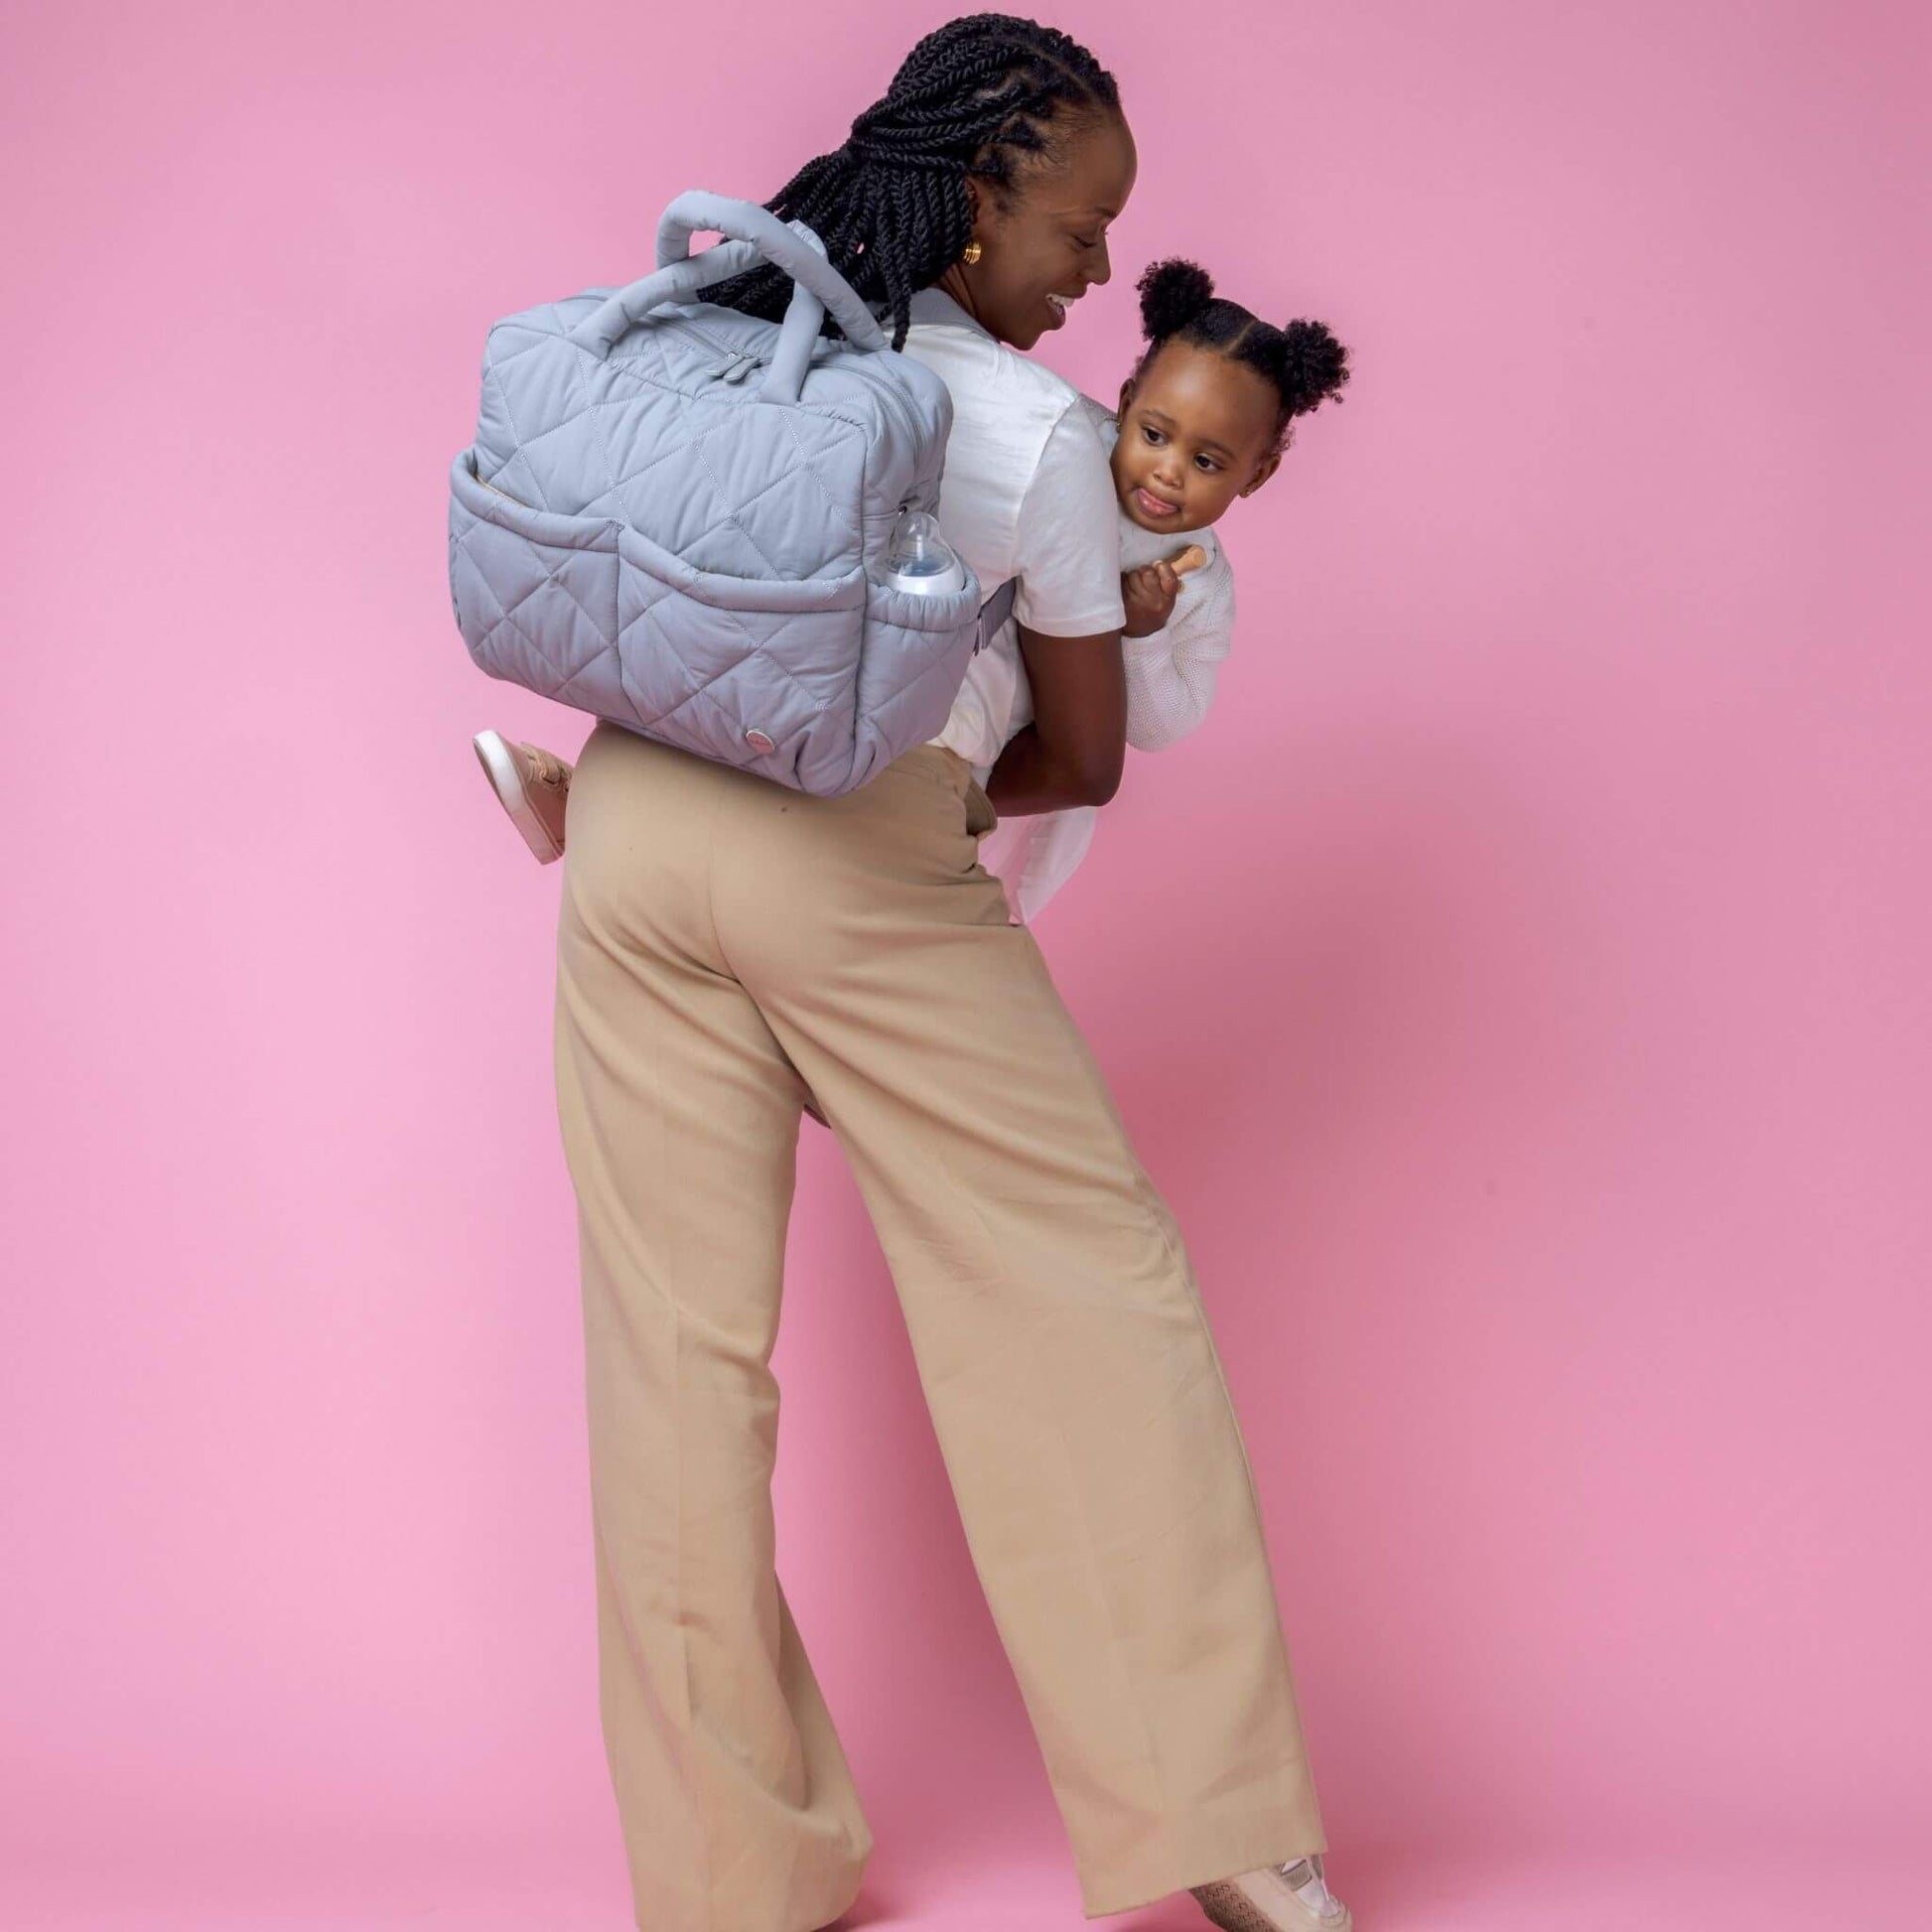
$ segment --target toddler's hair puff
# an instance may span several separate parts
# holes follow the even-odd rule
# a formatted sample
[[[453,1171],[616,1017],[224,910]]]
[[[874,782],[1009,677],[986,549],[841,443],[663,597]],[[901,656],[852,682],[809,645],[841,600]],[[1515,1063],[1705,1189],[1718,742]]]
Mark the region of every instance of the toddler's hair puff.
[[[1171,337],[1202,314],[1214,298],[1214,283],[1206,270],[1192,261],[1175,257],[1154,262],[1141,275],[1138,286],[1144,336],[1157,343]]]
[[[1276,452],[1288,446],[1290,422],[1327,399],[1344,400],[1340,393],[1350,374],[1347,350],[1322,322],[1295,318],[1282,327],[1266,322],[1239,304],[1216,295],[1212,278],[1202,266],[1186,258],[1171,257],[1151,263],[1137,282],[1146,345],[1129,381],[1136,386],[1163,345],[1176,340],[1219,352],[1254,369],[1276,388],[1280,405],[1271,443]]]

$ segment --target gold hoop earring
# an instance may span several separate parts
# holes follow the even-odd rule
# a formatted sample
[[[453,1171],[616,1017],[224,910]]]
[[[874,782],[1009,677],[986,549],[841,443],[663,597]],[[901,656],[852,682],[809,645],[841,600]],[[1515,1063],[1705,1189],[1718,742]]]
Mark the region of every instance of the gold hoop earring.
[[[969,242],[962,253],[961,260],[968,265],[976,265],[980,260],[983,252],[981,243],[976,239]]]

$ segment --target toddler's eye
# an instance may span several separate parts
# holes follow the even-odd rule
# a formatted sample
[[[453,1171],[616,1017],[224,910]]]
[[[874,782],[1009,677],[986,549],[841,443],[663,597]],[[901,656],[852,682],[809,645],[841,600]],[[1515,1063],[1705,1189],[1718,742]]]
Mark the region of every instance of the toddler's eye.
[[[1218,470],[1220,466],[1210,458],[1202,456],[1197,457],[1196,461],[1210,471]]]
[[[1150,426],[1142,425],[1142,432],[1145,440],[1151,444],[1157,444],[1160,440],[1160,433]]]

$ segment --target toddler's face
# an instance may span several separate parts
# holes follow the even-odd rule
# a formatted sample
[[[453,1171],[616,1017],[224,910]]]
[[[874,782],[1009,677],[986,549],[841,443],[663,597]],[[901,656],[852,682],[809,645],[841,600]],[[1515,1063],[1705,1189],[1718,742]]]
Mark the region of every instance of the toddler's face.
[[[1136,389],[1123,385],[1112,468],[1119,499],[1131,520],[1149,531],[1177,533],[1214,524],[1237,495],[1248,495],[1274,473],[1280,458],[1267,453],[1280,401],[1272,384],[1258,372],[1215,351],[1182,342],[1171,342],[1158,352]]]

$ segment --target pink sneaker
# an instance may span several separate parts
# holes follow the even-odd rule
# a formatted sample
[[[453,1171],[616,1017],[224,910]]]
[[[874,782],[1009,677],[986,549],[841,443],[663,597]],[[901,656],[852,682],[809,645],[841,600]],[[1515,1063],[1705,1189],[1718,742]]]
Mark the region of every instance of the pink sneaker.
[[[498,799],[539,863],[552,863],[563,855],[568,792],[573,766],[540,747],[507,740],[493,730],[485,730],[474,738],[474,749]]]

